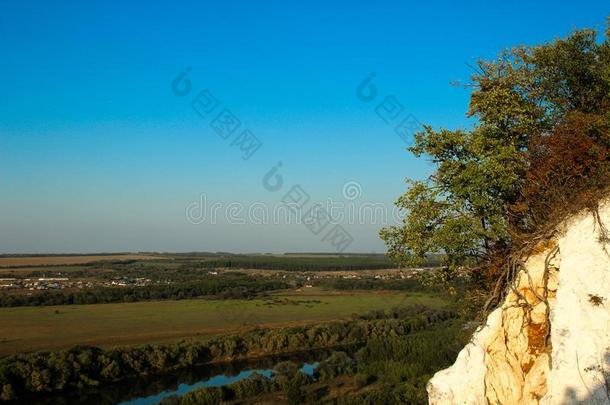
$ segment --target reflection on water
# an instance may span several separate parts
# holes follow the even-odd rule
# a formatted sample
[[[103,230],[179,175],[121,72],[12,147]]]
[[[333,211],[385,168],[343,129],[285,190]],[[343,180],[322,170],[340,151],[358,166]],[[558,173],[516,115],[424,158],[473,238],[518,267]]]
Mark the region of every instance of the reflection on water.
[[[312,375],[319,360],[327,357],[333,351],[329,350],[317,350],[308,352],[287,355],[273,356],[247,361],[238,361],[227,363],[211,364],[185,370],[176,371],[171,374],[136,378],[107,386],[91,389],[85,392],[77,394],[71,393],[50,394],[43,397],[29,398],[24,403],[35,405],[71,405],[76,403],[86,405],[150,405],[155,404],[165,397],[176,394],[181,395],[198,388],[227,385],[248,377],[256,372],[269,377],[274,366],[281,361],[291,360],[301,365],[303,372]]]
[[[121,405],[149,405],[156,404],[166,397],[173,395],[183,395],[196,389],[210,387],[217,387],[231,384],[251,376],[256,373],[264,376],[270,378],[273,373],[271,369],[255,369],[253,370],[244,370],[233,376],[228,376],[223,374],[214,376],[207,380],[198,382],[194,384],[179,384],[178,389],[171,391],[164,391],[156,395],[121,402]],[[319,363],[315,363],[306,363],[301,367],[301,371],[312,376]]]

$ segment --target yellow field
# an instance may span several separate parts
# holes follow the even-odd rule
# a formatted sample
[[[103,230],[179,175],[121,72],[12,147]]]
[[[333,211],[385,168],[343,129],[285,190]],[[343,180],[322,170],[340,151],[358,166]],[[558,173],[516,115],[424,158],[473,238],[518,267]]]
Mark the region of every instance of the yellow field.
[[[63,265],[82,264],[100,261],[123,260],[149,260],[163,258],[160,256],[145,255],[133,254],[126,254],[122,255],[100,255],[78,256],[43,256],[21,257],[0,257],[0,267],[17,266],[33,266],[56,265]]]

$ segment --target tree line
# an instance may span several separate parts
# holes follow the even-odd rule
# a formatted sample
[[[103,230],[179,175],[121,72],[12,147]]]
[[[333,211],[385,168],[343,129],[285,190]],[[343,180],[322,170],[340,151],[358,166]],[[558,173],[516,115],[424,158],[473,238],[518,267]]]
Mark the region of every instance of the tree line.
[[[206,296],[223,299],[241,299],[250,298],[261,292],[289,288],[290,284],[279,280],[249,277],[219,276],[192,281],[169,284],[155,284],[147,286],[104,287],[91,288],[84,290],[68,292],[56,291],[48,291],[37,292],[30,295],[20,295],[5,293],[0,294],[0,307],[33,306],[88,304],[131,302],[154,300],[177,300],[197,298]]]
[[[209,268],[265,269],[274,270],[299,271],[343,271],[373,269],[384,269],[397,267],[384,256],[344,257],[288,257],[266,256],[246,256],[242,257],[233,257],[196,262],[191,264],[201,268]]]
[[[395,280],[381,280],[370,277],[365,278],[355,279],[331,278],[319,279],[314,281],[314,285],[326,288],[340,290],[382,290],[415,291],[423,291],[425,288],[419,280],[415,278]]]

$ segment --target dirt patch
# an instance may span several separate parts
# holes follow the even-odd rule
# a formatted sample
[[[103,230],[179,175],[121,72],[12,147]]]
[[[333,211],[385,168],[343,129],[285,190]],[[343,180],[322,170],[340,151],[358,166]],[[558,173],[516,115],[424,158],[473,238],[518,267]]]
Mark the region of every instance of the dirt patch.
[[[527,326],[528,344],[528,352],[532,355],[536,356],[548,350],[547,343],[548,329],[549,327],[547,323],[541,323],[539,324],[531,323]]]

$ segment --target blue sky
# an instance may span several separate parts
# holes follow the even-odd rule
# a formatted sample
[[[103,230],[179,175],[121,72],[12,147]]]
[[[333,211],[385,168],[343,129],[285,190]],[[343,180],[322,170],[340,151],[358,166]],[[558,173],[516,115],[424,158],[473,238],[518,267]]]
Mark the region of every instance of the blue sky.
[[[472,125],[465,117],[469,92],[450,83],[467,81],[476,58],[491,58],[504,47],[550,41],[577,28],[591,27],[603,29],[608,3],[594,0],[586,4],[563,1],[515,2],[331,2],[186,2],[179,4],[155,2],[19,2],[3,3],[0,23],[0,252],[188,251],[193,250],[249,252],[333,251],[333,246],[300,224],[208,223],[192,224],[184,211],[203,194],[209,202],[251,204],[258,201],[274,209],[291,186],[298,184],[311,196],[311,202],[330,198],[346,204],[384,203],[388,208],[404,189],[404,177],[425,177],[431,166],[408,155],[404,141],[375,113],[375,107],[391,94],[403,106],[402,114],[437,127],[457,128]],[[223,140],[209,127],[213,117],[203,119],[190,108],[192,98],[207,88],[223,108],[229,108],[242,124],[232,138]],[[383,245],[378,239],[379,221],[363,223],[341,222],[353,239],[347,251],[383,252]],[[248,161],[232,143],[242,129],[249,129],[263,145]],[[280,160],[284,189],[274,193],[262,186],[262,177]],[[368,104],[356,97],[356,87],[373,71],[378,97]],[[172,93],[172,80],[188,66],[192,92],[181,98]],[[358,183],[358,199],[347,201],[342,191],[346,182]]]

